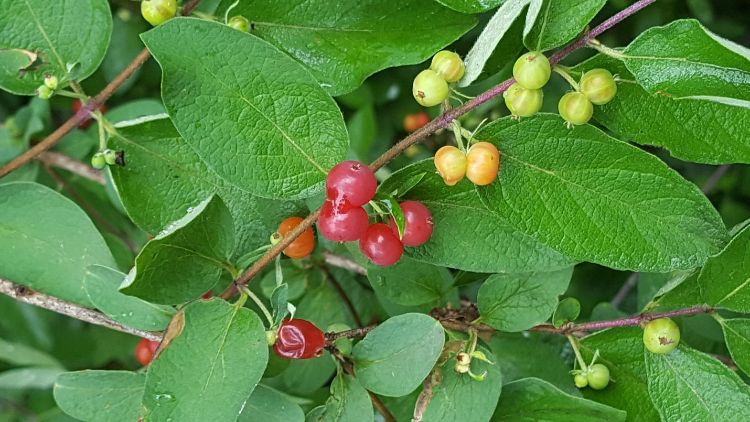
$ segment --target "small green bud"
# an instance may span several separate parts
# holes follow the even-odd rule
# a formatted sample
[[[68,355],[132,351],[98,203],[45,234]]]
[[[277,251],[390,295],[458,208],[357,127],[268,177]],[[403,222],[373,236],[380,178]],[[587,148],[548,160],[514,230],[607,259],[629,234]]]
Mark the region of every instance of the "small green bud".
[[[227,25],[232,28],[242,32],[248,32],[250,25],[249,21],[243,16],[237,15],[229,19]]]
[[[107,149],[102,152],[104,156],[105,160],[108,165],[115,165],[117,160],[117,154],[114,150],[108,149]]]
[[[92,156],[91,160],[91,164],[93,168],[100,170],[106,167],[107,163],[104,154],[101,152],[97,152]]]
[[[42,85],[38,87],[37,92],[37,96],[43,100],[47,100],[53,95],[54,91],[45,85]]]
[[[53,91],[57,89],[58,87],[59,81],[57,77],[53,75],[46,75],[44,81],[44,85],[48,88]]]

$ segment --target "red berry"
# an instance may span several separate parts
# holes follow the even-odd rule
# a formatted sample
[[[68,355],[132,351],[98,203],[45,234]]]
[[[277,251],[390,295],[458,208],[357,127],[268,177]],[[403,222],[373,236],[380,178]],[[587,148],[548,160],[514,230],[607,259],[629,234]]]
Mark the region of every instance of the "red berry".
[[[75,99],[72,104],[72,109],[74,113],[77,113],[83,106],[80,100]],[[80,128],[84,129],[90,126],[92,122],[91,121],[90,114],[87,118],[82,121],[79,125]],[[108,109],[105,103],[99,107],[99,111],[105,114]]]
[[[353,206],[345,200],[338,201],[326,200],[321,209],[320,216],[318,220],[318,230],[321,235],[327,239],[337,242],[354,241],[359,240],[363,236],[367,229],[368,223],[368,216],[365,210],[360,206]]]
[[[309,321],[301,319],[290,319],[282,322],[277,334],[277,339],[273,347],[276,354],[281,357],[291,359],[307,359],[320,356],[323,352],[325,344],[325,337],[323,332],[317,327]]]
[[[361,162],[351,160],[339,163],[330,170],[326,179],[326,190],[327,198],[338,201],[345,198],[352,206],[362,206],[369,202],[375,195],[377,184],[374,174],[370,168]]]
[[[432,216],[428,208],[421,203],[416,201],[404,201],[400,206],[404,214],[405,221],[403,237],[400,239],[405,246],[420,246],[429,240],[433,231],[433,221]],[[391,217],[389,225],[395,235],[398,236],[398,229],[394,219]]]
[[[371,225],[367,230],[364,236],[360,240],[359,246],[362,253],[372,262],[380,266],[389,266],[394,264],[399,261],[403,252],[403,244],[389,226],[381,223]]]
[[[154,341],[146,339],[141,339],[137,344],[135,350],[135,358],[141,365],[146,366],[151,362],[160,343],[158,341]]]

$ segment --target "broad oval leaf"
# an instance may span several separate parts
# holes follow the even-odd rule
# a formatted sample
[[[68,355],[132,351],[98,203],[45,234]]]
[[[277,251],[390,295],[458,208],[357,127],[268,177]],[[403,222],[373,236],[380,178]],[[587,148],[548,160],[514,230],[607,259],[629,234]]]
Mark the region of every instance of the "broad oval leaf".
[[[275,0],[242,0],[230,13],[243,15],[252,20],[251,33],[266,40],[308,67],[319,82],[333,95],[341,95],[354,90],[371,74],[389,67],[420,63],[428,59],[437,51],[453,42],[475,25],[476,21],[474,17],[452,11],[431,0],[360,0],[347,3],[345,7],[332,6],[328,0],[286,0],[281,4]],[[236,0],[224,0],[219,9],[221,15]]]
[[[10,369],[0,372],[0,389],[21,392],[28,389],[41,390],[46,390],[52,387],[55,381],[60,374],[64,372],[64,369],[57,367],[27,367],[23,368]]]
[[[489,343],[499,366],[505,384],[518,379],[533,377],[542,379],[569,393],[577,394],[579,390],[574,386],[569,372],[570,368],[568,363],[560,359],[568,343],[562,338],[553,337],[543,334],[531,332],[516,333],[508,333],[493,336]],[[541,366],[538,362],[544,362]],[[528,358],[534,356],[533,360]]]
[[[580,302],[575,297],[567,297],[558,303],[552,317],[552,323],[554,327],[560,327],[566,323],[575,321],[580,314],[581,308]]]
[[[302,198],[312,195],[319,188],[329,169],[344,158],[348,144],[348,137],[341,113],[332,99],[318,84],[310,73],[298,63],[263,40],[218,23],[195,19],[181,18],[172,20],[142,35],[143,40],[162,68],[162,96],[167,110],[178,131],[207,165],[220,176],[236,186],[260,196],[272,198]],[[192,58],[188,66],[185,62],[186,58]],[[255,11],[246,16],[258,16]]]
[[[665,95],[651,94],[638,84],[622,62],[602,55],[598,55],[575,67],[574,72],[581,72],[597,68],[605,68],[621,78],[615,98],[605,105],[594,107],[594,118],[609,129],[634,142],[666,148],[672,156],[687,161],[710,164],[737,163],[750,163],[750,108],[698,98],[675,99]]]
[[[86,370],[82,371],[63,373],[58,377],[54,387],[54,397],[57,404],[65,413],[79,420],[86,421],[109,422],[117,422],[127,420],[137,420],[139,416],[141,398],[143,394],[146,374],[123,371]]]
[[[308,416],[307,422],[372,422],[374,419],[373,407],[368,393],[356,378],[340,371],[331,383],[331,395],[322,410],[313,417]]]
[[[132,296],[125,295],[118,290],[126,275],[116,270],[97,265],[87,267],[84,282],[84,287],[89,298],[94,306],[114,320],[124,325],[141,330],[152,331],[159,331],[165,329],[175,312],[172,307],[153,304]]]
[[[356,377],[366,389],[383,396],[399,397],[409,393],[419,386],[432,369],[441,354],[445,338],[445,332],[439,322],[425,314],[409,313],[390,318],[373,330],[361,341],[355,345],[352,354]]]
[[[150,365],[147,377],[142,403],[146,412],[146,420],[212,421],[236,420],[261,377],[268,361],[268,349],[265,338],[265,329],[258,316],[249,309],[230,304],[219,298],[206,301],[196,301],[184,307],[184,327]]]
[[[118,194],[128,214],[137,225],[147,232],[155,234],[170,223],[182,217],[187,209],[213,194],[219,195],[231,213],[235,224],[235,255],[242,255],[267,243],[269,235],[277,229],[279,221],[291,215],[298,215],[302,210],[301,204],[294,202],[278,201],[262,198],[240,189],[223,180],[206,166],[195,152],[179,134],[165,114],[117,124],[117,131],[108,142],[111,148],[125,151],[127,166],[114,166],[109,168]]]
[[[452,283],[452,276],[447,269],[423,263],[404,257],[397,264],[387,267],[381,267],[374,265],[368,265],[367,276],[371,284],[378,286],[373,289],[392,302],[400,305],[411,306],[436,302],[445,296]]]
[[[573,271],[573,267],[551,272],[539,272],[520,274],[495,274],[491,276],[482,284],[477,295],[477,303],[482,321],[498,330],[510,332],[523,331],[547,320],[554,311],[558,303],[558,297],[567,290]]]
[[[489,125],[476,136],[480,139],[487,139],[499,147],[503,164],[497,181],[488,186],[476,188],[486,206],[521,231],[575,259],[596,263],[617,269],[661,272],[699,267],[726,242],[727,232],[719,215],[699,189],[655,157],[639,149],[610,137],[597,128],[587,125],[567,129],[558,115],[541,114],[515,123],[511,118],[500,119]]]
[[[526,34],[524,38],[524,43],[531,51],[545,51],[562,46],[582,32],[593,18],[605,4],[607,0],[536,0],[542,3],[533,27],[526,29]]]
[[[55,358],[45,353],[23,343],[10,342],[0,338],[0,362],[5,362],[15,366],[59,367],[63,367]],[[8,336],[8,333],[3,334]]]
[[[37,0],[0,0],[0,84],[0,88],[19,95],[35,95],[38,87],[43,84],[45,75],[50,74],[61,80],[69,74],[68,67],[74,67],[73,80],[82,80],[92,74],[99,66],[108,48],[112,30],[112,19],[109,5],[106,0],[69,0],[59,1]]]
[[[497,409],[492,420],[499,422],[515,422],[522,421],[527,422],[544,421],[567,422],[585,422],[616,421],[625,422],[627,414],[621,410],[565,393],[546,381],[536,378],[525,378],[506,384]]]
[[[287,395],[259,383],[246,403],[237,421],[242,422],[253,422],[257,421],[270,422],[305,422],[305,415],[300,406],[290,399]]]
[[[14,182],[0,185],[0,242],[3,246],[3,251],[0,255],[0,276],[61,299],[91,307],[91,303],[85,291],[83,282],[86,266],[97,264],[112,267],[116,265],[104,240],[85,212],[69,199],[43,185],[26,182]]]
[[[485,12],[494,8],[504,2],[508,3],[508,1],[502,0],[435,0],[439,3],[461,13],[478,13]],[[513,0],[509,1],[513,3]]]
[[[490,213],[477,194],[473,184],[465,180],[452,187],[447,186],[436,172],[433,161],[429,159],[400,169],[380,185],[379,192],[389,193],[416,174],[425,174],[420,182],[406,193],[405,199],[415,199],[425,204],[431,211],[434,222],[433,236],[425,245],[415,248],[406,248],[405,254],[419,261],[468,271],[485,272],[522,272],[558,269],[569,266],[571,261],[553,249],[542,244],[511,226],[503,216]]]
[[[697,20],[678,20],[664,26],[651,28],[644,32],[622,51],[622,58],[630,71],[642,86],[651,92],[674,97],[688,97],[695,96],[722,97],[750,101],[750,57],[742,54],[728,41],[721,38],[706,29]]]
[[[735,236],[727,246],[717,255],[709,259],[701,270],[698,279],[699,291],[705,303],[712,306],[739,312],[750,313],[750,252],[750,226],[747,226]]]
[[[706,421],[737,421],[746,419],[750,408],[750,390],[737,374],[733,372],[722,363],[707,355],[684,346],[680,347],[667,355],[645,352],[645,358],[648,380],[648,390],[651,398],[663,421],[683,421],[687,420]]]
[[[231,255],[234,242],[232,217],[219,197],[213,196],[192,207],[185,216],[169,225],[145,245],[136,258],[135,266],[123,281],[120,291],[128,295],[135,296],[151,302],[165,304],[179,304],[199,297],[214,286],[219,280],[223,271],[229,267],[228,260]]]
[[[720,319],[719,321],[722,327],[726,344],[735,363],[745,374],[750,374],[750,319],[741,319]]]

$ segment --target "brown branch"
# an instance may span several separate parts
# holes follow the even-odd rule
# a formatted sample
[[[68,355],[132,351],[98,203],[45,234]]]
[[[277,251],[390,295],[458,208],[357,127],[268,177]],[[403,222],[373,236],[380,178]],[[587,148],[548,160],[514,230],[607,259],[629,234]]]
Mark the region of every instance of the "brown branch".
[[[348,258],[341,256],[333,254],[327,251],[326,250],[323,254],[325,262],[330,265],[336,267],[344,269],[357,274],[367,276],[367,269],[356,262]]]
[[[389,149],[368,166],[374,171],[382,167],[395,158],[412,145],[422,141],[435,132],[448,126],[455,119],[500,95],[505,91],[515,82],[513,77],[482,93],[458,107],[448,110],[402,140]],[[314,224],[320,214],[320,208],[310,215],[290,232],[284,238],[238,278],[233,285],[226,289],[220,296],[225,299],[231,298],[237,290],[236,285],[245,285],[265,267],[272,262],[276,256],[306,230]],[[616,24],[657,0],[640,0],[614,15],[578,39],[550,57],[550,64],[554,65],[579,48],[584,47],[591,40]]]
[[[57,298],[40,293],[6,279],[0,278],[0,293],[4,294],[18,301],[36,306],[83,321],[154,341],[160,341],[162,337],[162,333],[156,332],[150,332],[134,329],[121,324],[101,313]]]
[[[93,111],[99,109],[120,87],[129,78],[151,57],[149,50],[144,48],[129,65],[109,83],[101,92],[88,102],[77,112],[52,133],[1,168],[0,169],[0,178],[19,168],[55,145],[69,132],[75,128],[81,123],[88,119]],[[196,7],[200,0],[191,0],[183,7],[182,15],[187,15]]]
[[[348,309],[358,327],[362,327],[363,325],[361,318],[353,303],[346,292],[338,281],[327,267],[324,265],[320,267],[324,273],[326,277],[336,290]]]
[[[90,166],[82,162],[57,152],[48,151],[40,154],[37,159],[45,165],[55,167],[66,170],[88,180],[92,181],[101,185],[105,185],[105,179],[102,173],[94,169]]]

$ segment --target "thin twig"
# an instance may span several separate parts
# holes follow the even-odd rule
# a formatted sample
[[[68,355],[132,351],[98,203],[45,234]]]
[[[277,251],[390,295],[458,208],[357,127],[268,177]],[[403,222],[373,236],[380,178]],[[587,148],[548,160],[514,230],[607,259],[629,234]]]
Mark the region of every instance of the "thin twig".
[[[63,169],[68,171],[88,180],[92,181],[101,185],[105,185],[105,179],[102,173],[94,169],[90,166],[80,161],[59,153],[50,151],[47,151],[40,154],[37,158],[39,161],[46,165]]]
[[[353,303],[346,292],[338,281],[327,267],[324,265],[320,267],[323,272],[328,280],[333,286],[347,307],[358,328],[363,326],[361,318]]]
[[[631,291],[638,283],[640,277],[638,272],[634,272],[625,281],[611,301],[614,308],[618,308]]]
[[[714,171],[701,188],[702,192],[706,195],[711,194],[718,184],[721,179],[732,166],[728,164],[720,166]]]
[[[498,96],[508,89],[515,81],[511,78],[477,96],[458,107],[448,110],[399,142],[384,153],[369,166],[373,171],[378,170],[412,145],[420,142],[438,130],[447,127],[455,119]],[[221,294],[222,298],[229,299],[236,291],[235,285],[245,285],[254,277],[280,253],[305,231],[313,225],[319,216],[320,208],[312,213],[289,233],[284,238],[238,278],[233,285],[228,288]],[[575,50],[585,46],[589,41],[621,21],[656,1],[657,0],[640,0],[607,20],[552,56],[550,60],[551,65],[556,64]]]
[[[53,132],[41,141],[11,161],[0,169],[0,178],[19,168],[56,144],[69,132],[81,123],[89,118],[91,113],[101,107],[120,87],[129,78],[151,57],[149,50],[144,48],[123,71],[119,74],[97,95],[88,102],[76,113]],[[187,15],[196,7],[200,0],[192,0],[183,7],[182,15]]]
[[[366,276],[367,274],[367,269],[356,262],[348,258],[325,251],[323,254],[326,263],[332,266],[344,269],[354,273]]]
[[[0,293],[4,294],[18,301],[39,307],[86,322],[155,341],[160,341],[162,337],[162,333],[158,332],[150,332],[134,329],[123,325],[113,320],[107,316],[99,312],[50,296],[35,291],[6,279],[0,278]]]

